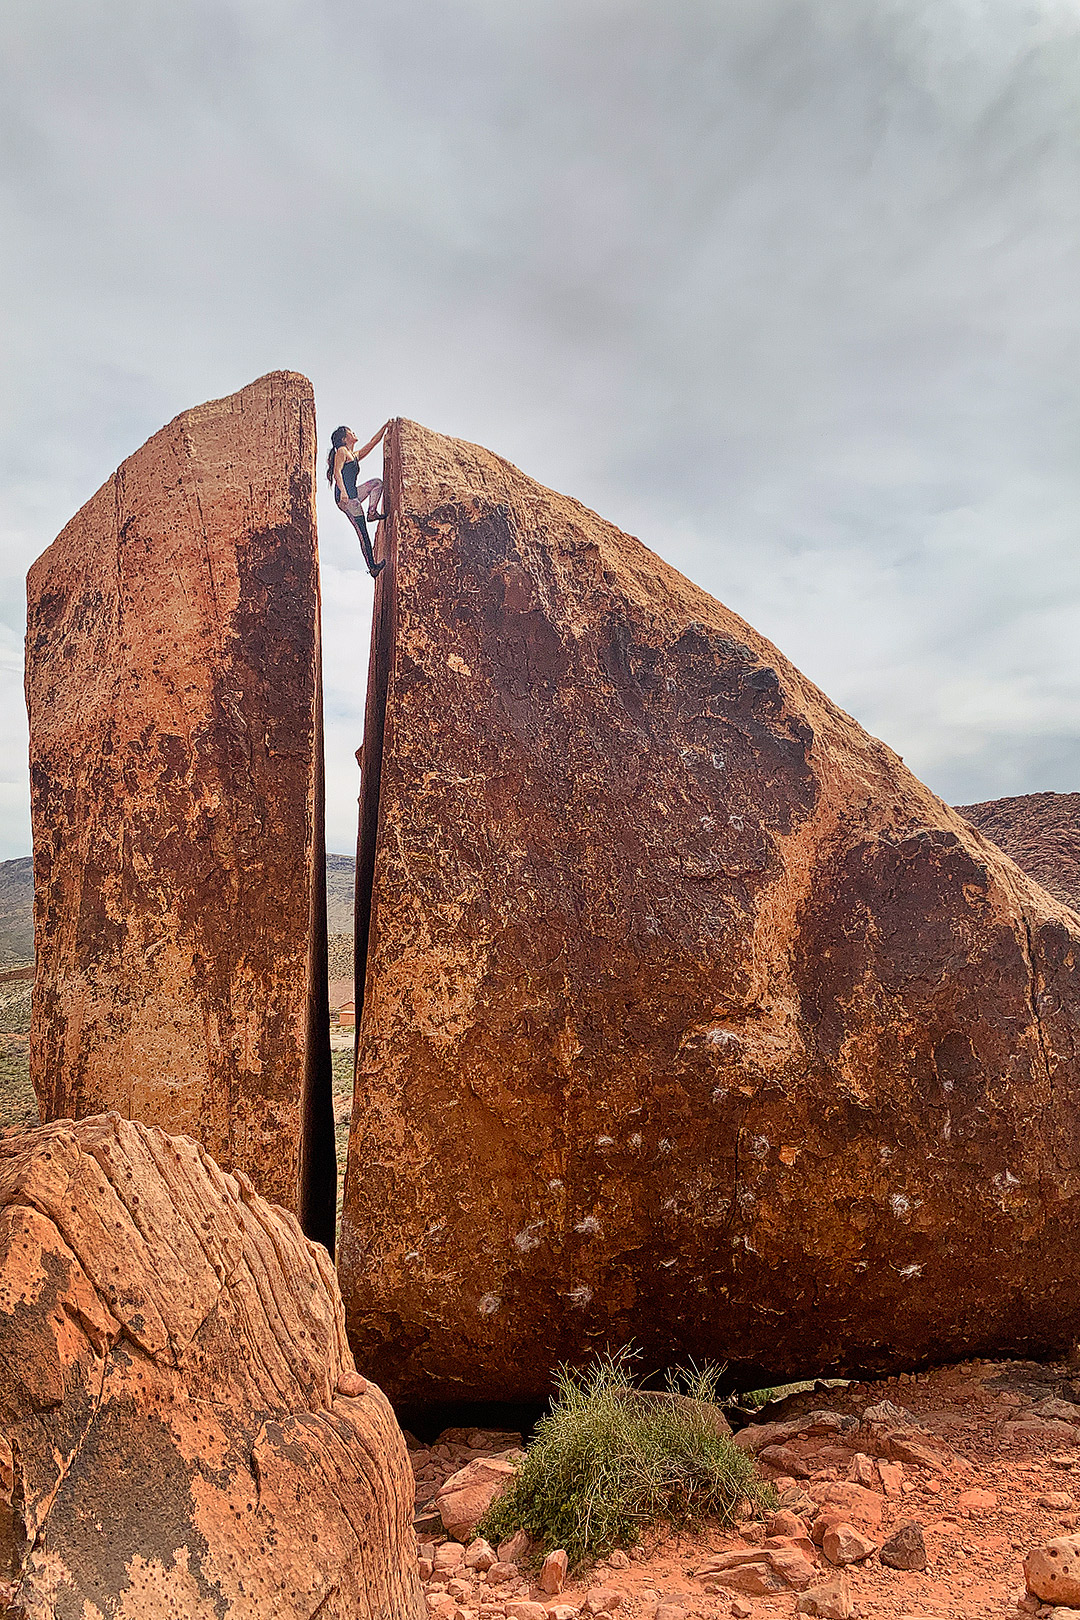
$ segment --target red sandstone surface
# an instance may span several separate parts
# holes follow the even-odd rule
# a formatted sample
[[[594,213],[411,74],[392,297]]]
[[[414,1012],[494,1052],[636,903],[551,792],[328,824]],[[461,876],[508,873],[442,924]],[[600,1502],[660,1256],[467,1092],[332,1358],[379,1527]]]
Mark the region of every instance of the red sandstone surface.
[[[387,436],[391,563],[378,583],[364,761],[358,872],[358,940],[363,1000],[342,1234],[341,1275],[353,1348],[395,1396],[410,1400],[544,1395],[552,1363],[634,1340],[656,1366],[702,1356],[728,1361],[748,1387],[778,1373],[875,1372],[985,1353],[1044,1353],[1064,1346],[1080,1314],[1080,1057],[1080,921],[940,801],[749,626],[629,536],[484,450],[399,421]]]
[[[225,1176],[196,1142],[108,1116],[47,1126],[0,1141],[0,1610],[24,1620],[268,1620],[419,1620],[422,1604],[415,1565],[411,1478],[401,1435],[386,1397],[354,1370],[333,1268],[323,1247],[305,1239],[294,1217],[257,1196],[245,1175]]]
[[[598,1592],[608,1593],[608,1612],[619,1620],[695,1620],[787,1620],[818,1586],[837,1584],[845,1591],[853,1620],[994,1620],[1015,1614],[1025,1594],[1024,1562],[1029,1553],[1056,1538],[1076,1536],[1080,1523],[1080,1372],[1038,1364],[976,1362],[880,1383],[816,1390],[767,1409],[790,1431],[785,1442],[798,1479],[763,1464],[787,1504],[775,1520],[741,1522],[736,1533],[715,1524],[646,1534],[640,1547],[573,1574],[562,1589],[552,1593],[539,1585],[539,1553],[527,1547],[493,1573],[468,1564],[443,1532],[421,1532],[420,1569],[431,1608],[444,1620],[578,1620]],[[409,1438],[419,1507],[431,1513],[441,1484],[476,1458],[502,1453],[520,1437],[451,1429],[429,1444]],[[926,1550],[926,1568],[898,1569],[882,1562],[881,1551],[901,1525],[917,1526]],[[811,1415],[822,1409],[841,1420],[831,1432]],[[824,1521],[850,1525],[853,1535],[825,1535]],[[890,1449],[903,1449],[906,1434],[908,1461],[890,1460]],[[1068,1421],[1046,1414],[1054,1406],[1072,1411]],[[743,1443],[763,1437],[743,1430]],[[515,1606],[538,1603],[532,1614]],[[898,1411],[880,1413],[884,1401]]]
[[[29,571],[27,650],[38,974],[33,1005],[32,1076],[44,1118],[80,1117],[107,1109],[195,1136],[225,1168],[245,1170],[260,1191],[301,1214],[306,1229],[333,1247],[334,1174],[326,997],[319,598],[314,509],[315,420],[311,386],[302,376],[277,371],[229,397],[183,413],[124,462]]]
[[[1004,798],[956,807],[962,815],[1002,849],[1025,871],[1065,905],[1080,911],[1080,793],[1045,792]]]

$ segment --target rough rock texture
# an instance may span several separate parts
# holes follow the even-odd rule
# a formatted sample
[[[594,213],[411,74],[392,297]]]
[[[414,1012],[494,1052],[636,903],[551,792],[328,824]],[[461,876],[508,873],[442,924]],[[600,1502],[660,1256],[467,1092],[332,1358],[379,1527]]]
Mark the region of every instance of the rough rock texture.
[[[453,1540],[464,1541],[471,1537],[477,1524],[497,1498],[515,1478],[517,1470],[513,1462],[505,1458],[491,1457],[472,1460],[448,1479],[437,1494],[435,1502],[446,1532]]]
[[[310,383],[294,373],[272,373],[232,396],[183,413],[136,452],[82,509],[29,572],[27,650],[38,976],[33,1009],[32,1076],[44,1119],[84,1116],[106,1108],[197,1137],[225,1168],[243,1168],[261,1192],[300,1213],[307,1232],[333,1244],[334,1172],[326,989],[318,579],[314,511],[315,408]]]
[[[156,1620],[338,1617],[417,1620],[421,1606],[411,1522],[412,1482],[405,1445],[387,1400],[354,1373],[333,1268],[323,1248],[305,1240],[294,1217],[256,1196],[246,1176],[226,1177],[195,1142],[109,1116],[58,1123],[0,1142],[0,1451],[11,1456],[12,1478],[0,1495],[0,1590],[28,1620]]]
[[[1080,793],[1043,792],[999,799],[958,807],[959,813],[999,846],[1025,871],[1065,905],[1080,912]]]
[[[1080,1536],[1073,1535],[1055,1538],[1028,1554],[1024,1565],[1027,1590],[1043,1602],[1080,1609]]]
[[[630,537],[483,450],[399,422],[388,437],[392,563],[379,580],[357,876],[371,896],[356,945],[365,973],[340,1264],[351,1338],[363,1361],[403,1399],[542,1396],[555,1361],[634,1340],[650,1366],[702,1356],[725,1360],[739,1380],[903,1366],[1012,1347],[1038,1353],[1067,1343],[1080,1313],[1080,1086],[1076,1045],[1080,924],[741,621]]]

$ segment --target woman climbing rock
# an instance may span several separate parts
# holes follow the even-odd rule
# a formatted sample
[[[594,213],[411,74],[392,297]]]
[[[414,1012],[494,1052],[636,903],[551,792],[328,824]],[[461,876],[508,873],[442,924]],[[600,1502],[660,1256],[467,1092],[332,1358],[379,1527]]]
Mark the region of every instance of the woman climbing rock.
[[[350,519],[357,531],[362,551],[371,577],[376,577],[385,566],[385,560],[376,563],[366,523],[379,523],[388,514],[378,512],[378,502],[383,490],[383,481],[377,478],[369,480],[358,487],[357,480],[361,461],[382,441],[389,425],[388,421],[362,449],[356,451],[357,437],[347,426],[339,426],[332,435],[326,477],[333,486],[337,505]],[[366,515],[364,509],[364,500],[368,502]]]

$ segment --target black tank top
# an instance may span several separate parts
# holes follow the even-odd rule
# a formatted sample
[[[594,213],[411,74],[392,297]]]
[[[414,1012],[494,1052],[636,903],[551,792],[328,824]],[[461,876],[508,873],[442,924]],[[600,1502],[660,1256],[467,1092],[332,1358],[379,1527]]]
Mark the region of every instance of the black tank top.
[[[349,458],[343,464],[341,470],[341,478],[348,499],[352,500],[356,499],[357,483],[359,467],[359,462],[354,458]]]

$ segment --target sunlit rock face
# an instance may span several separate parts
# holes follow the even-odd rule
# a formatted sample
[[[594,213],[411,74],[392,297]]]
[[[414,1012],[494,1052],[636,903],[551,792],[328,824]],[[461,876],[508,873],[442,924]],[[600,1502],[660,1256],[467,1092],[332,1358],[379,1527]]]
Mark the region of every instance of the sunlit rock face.
[[[1076,1049],[1079,925],[746,624],[632,538],[484,450],[400,421],[389,436],[390,566],[379,583],[365,747],[358,878],[363,1004],[340,1262],[350,1333],[362,1362],[404,1399],[542,1396],[554,1361],[633,1340],[650,1367],[690,1357],[726,1360],[736,1376],[891,1368],[986,1351],[1039,1351],[1063,1344],[1080,1311],[1080,1095]]]
[[[333,1242],[333,1168],[326,1017],[319,599],[314,511],[315,433],[313,392],[305,377],[278,371],[227,398],[184,412],[131,456],[79,512],[29,572],[27,679],[34,844],[37,977],[33,1006],[32,1077],[45,1120],[110,1110],[198,1138],[224,1167],[244,1169],[260,1191],[300,1213],[308,1232]]]
[[[422,1610],[412,1522],[414,1484],[403,1438],[384,1394],[357,1373],[349,1353],[336,1278],[326,1250],[304,1238],[294,1217],[257,1196],[245,1175],[225,1176],[197,1143],[112,1116],[52,1124],[0,1142],[0,1607],[27,1620],[145,1620],[149,1615],[179,1620],[419,1620]]]

